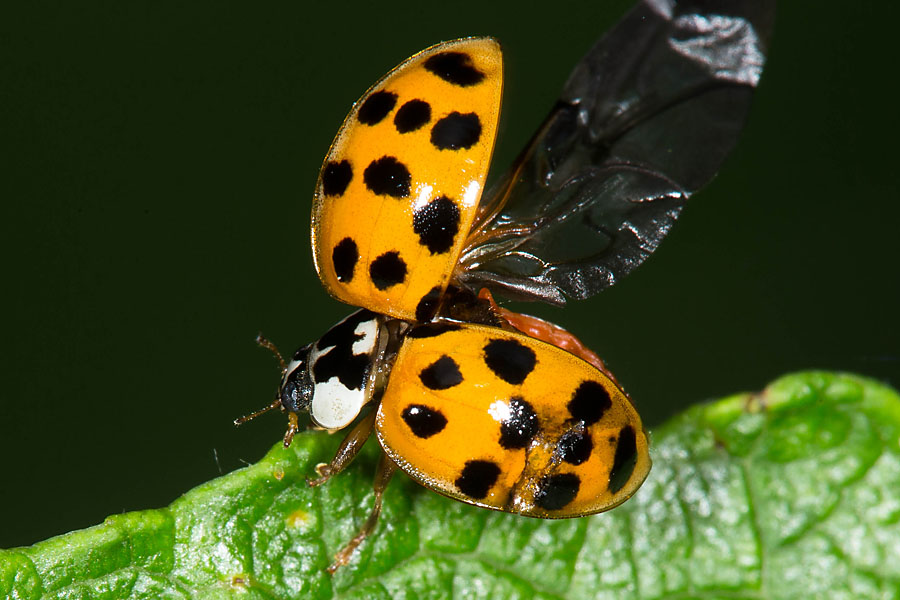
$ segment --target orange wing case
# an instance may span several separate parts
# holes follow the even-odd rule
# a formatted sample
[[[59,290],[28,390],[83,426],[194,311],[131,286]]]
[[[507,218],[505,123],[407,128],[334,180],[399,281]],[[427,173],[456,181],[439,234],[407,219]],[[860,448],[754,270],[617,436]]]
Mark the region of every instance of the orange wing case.
[[[424,321],[430,319],[449,281],[476,212],[494,145],[502,93],[502,59],[499,45],[493,38],[469,38],[436,45],[410,58],[372,87],[354,106],[342,126],[326,158],[316,188],[312,216],[312,241],[314,261],[320,278],[328,292],[341,301],[400,319]]]
[[[486,326],[433,324],[413,329],[400,350],[376,417],[376,432],[383,450],[400,468],[423,485],[470,504],[542,518],[576,517],[607,510],[629,499],[646,477],[651,466],[647,439],[639,417],[630,400],[608,377],[590,364],[557,347],[520,334]]]

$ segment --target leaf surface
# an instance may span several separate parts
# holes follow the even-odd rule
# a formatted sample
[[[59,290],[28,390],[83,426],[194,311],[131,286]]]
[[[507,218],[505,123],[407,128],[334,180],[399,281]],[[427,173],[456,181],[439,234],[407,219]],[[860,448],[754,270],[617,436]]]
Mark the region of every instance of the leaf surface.
[[[304,480],[317,463],[327,461],[340,441],[336,435],[300,434],[288,451],[277,445],[259,463],[199,486],[166,508],[111,516],[102,525],[60,536],[28,547],[0,551],[0,597],[19,599],[183,598],[187,599],[386,598],[886,598],[900,595],[900,399],[893,390],[857,376],[808,371],[779,379],[759,394],[742,394],[694,407],[652,433],[654,469],[634,498],[613,511],[587,518],[551,521],[490,512],[441,497],[398,475],[389,487],[380,525],[349,564],[332,577],[325,572],[334,552],[355,533],[369,511],[377,447],[371,442],[355,465],[323,486],[309,489]]]

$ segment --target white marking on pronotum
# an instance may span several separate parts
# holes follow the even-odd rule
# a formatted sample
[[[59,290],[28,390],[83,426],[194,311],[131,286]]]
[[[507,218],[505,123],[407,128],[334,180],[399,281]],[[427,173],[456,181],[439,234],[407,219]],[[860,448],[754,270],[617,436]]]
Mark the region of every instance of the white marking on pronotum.
[[[351,348],[352,354],[356,355],[365,354],[370,354],[374,348],[378,329],[376,319],[371,319],[358,324],[354,331],[355,335],[361,335],[362,337],[354,342]]]
[[[329,380],[315,385],[310,411],[310,415],[317,425],[329,429],[338,429],[348,426],[359,413],[365,401],[366,391],[365,385],[361,390],[352,390],[341,384],[337,378],[330,378]]]

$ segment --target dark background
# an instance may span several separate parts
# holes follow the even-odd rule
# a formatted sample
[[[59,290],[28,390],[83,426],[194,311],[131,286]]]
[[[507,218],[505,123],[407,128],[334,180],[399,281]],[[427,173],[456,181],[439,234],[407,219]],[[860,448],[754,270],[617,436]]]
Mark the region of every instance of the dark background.
[[[496,165],[506,166],[549,109],[573,64],[631,2],[557,2],[526,12],[518,2],[392,3],[319,3],[313,14],[304,3],[254,4],[239,10],[221,3],[76,3],[17,15],[0,8],[0,131],[3,259],[0,429],[0,547],[22,545],[100,522],[109,513],[164,506],[193,486],[260,458],[283,433],[284,419],[273,415],[236,430],[230,420],[270,401],[278,377],[273,358],[252,343],[261,330],[286,351],[314,339],[351,309],[327,297],[312,268],[308,239],[310,199],[322,158],[352,102],[388,69],[427,45],[460,36],[492,34],[504,43],[508,77]],[[900,386],[897,143],[897,3],[781,3],[766,71],[742,141],[713,184],[693,199],[678,226],[649,261],[614,289],[564,309],[528,308],[575,331],[613,367],[652,427],[691,403],[762,387],[781,374],[812,368],[847,370]]]

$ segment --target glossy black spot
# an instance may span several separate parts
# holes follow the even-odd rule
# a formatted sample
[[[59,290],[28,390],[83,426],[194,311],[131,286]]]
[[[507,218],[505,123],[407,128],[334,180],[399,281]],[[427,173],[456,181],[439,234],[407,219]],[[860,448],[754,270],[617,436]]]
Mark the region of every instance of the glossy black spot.
[[[578,476],[572,473],[560,473],[543,477],[539,483],[538,490],[535,494],[534,500],[536,505],[547,510],[558,510],[563,508],[573,501],[576,496],[580,487],[580,480]]]
[[[322,178],[323,192],[325,196],[339,196],[343,195],[352,179],[353,172],[350,163],[346,160],[329,162],[323,169]]]
[[[358,262],[359,256],[357,245],[351,237],[346,237],[335,246],[332,252],[332,258],[334,271],[338,281],[346,283],[351,281],[353,277],[355,266]]]
[[[593,443],[589,433],[583,432],[569,431],[560,437],[558,444],[561,459],[566,462],[573,465],[579,465],[587,461],[590,457],[593,447]]]
[[[493,339],[484,348],[484,359],[487,366],[499,377],[508,383],[516,385],[521,384],[532,371],[536,364],[536,356],[533,350],[523,345],[516,340]]]
[[[478,116],[474,113],[462,114],[458,112],[453,112],[436,122],[431,131],[431,144],[441,150],[451,150],[468,149],[479,141],[482,129]]]
[[[636,438],[634,429],[630,426],[625,426],[620,431],[612,468],[611,469],[609,479],[609,492],[615,493],[622,489],[631,477],[635,468],[637,459]]]
[[[475,67],[471,58],[467,53],[449,51],[437,54],[426,60],[424,64],[425,68],[445,81],[458,86],[465,87],[477,84],[484,80],[485,74]]]
[[[460,219],[460,213],[459,209],[454,201],[444,196],[440,196],[415,211],[413,217],[413,230],[419,237],[420,244],[427,247],[432,255],[448,252],[453,246],[456,235],[459,231]]]
[[[464,494],[475,499],[482,499],[486,497],[492,486],[496,483],[501,471],[499,466],[495,463],[491,461],[479,460],[471,460],[466,462],[462,472],[455,482],[456,487]]]
[[[370,264],[370,276],[373,283],[378,289],[383,291],[397,284],[402,283],[405,279],[407,271],[406,263],[400,257],[398,251],[390,251],[379,256]]]
[[[383,90],[372,93],[365,101],[359,109],[357,115],[359,122],[369,126],[374,125],[382,121],[393,109],[397,100],[397,95]]]
[[[441,295],[441,288],[436,286],[422,297],[416,307],[415,315],[418,322],[425,322],[431,320],[437,312]]]
[[[586,380],[577,388],[567,406],[570,413],[574,419],[583,421],[585,425],[589,426],[599,421],[612,405],[611,399],[605,387],[598,382],[590,380]]]
[[[408,196],[410,191],[411,177],[408,168],[395,157],[385,156],[371,162],[364,171],[364,181],[367,188],[376,195],[385,195],[397,198],[404,198]]]
[[[419,375],[421,382],[428,388],[434,390],[446,390],[459,384],[464,381],[458,365],[451,357],[444,355],[426,368],[421,371]]]
[[[499,444],[506,449],[521,449],[526,447],[539,430],[538,416],[531,405],[520,397],[513,397],[509,402],[509,417],[501,422]]]
[[[414,404],[406,407],[402,413],[402,418],[415,436],[424,439],[428,438],[440,432],[446,427],[447,419],[441,412],[423,405]]]
[[[450,331],[456,331],[461,329],[460,325],[449,322],[436,322],[417,326],[410,330],[406,337],[413,338],[424,338],[435,337]]]
[[[415,131],[419,129],[429,122],[431,118],[431,107],[426,101],[415,99],[404,103],[397,112],[394,118],[394,123],[396,128],[399,133],[403,134]]]

